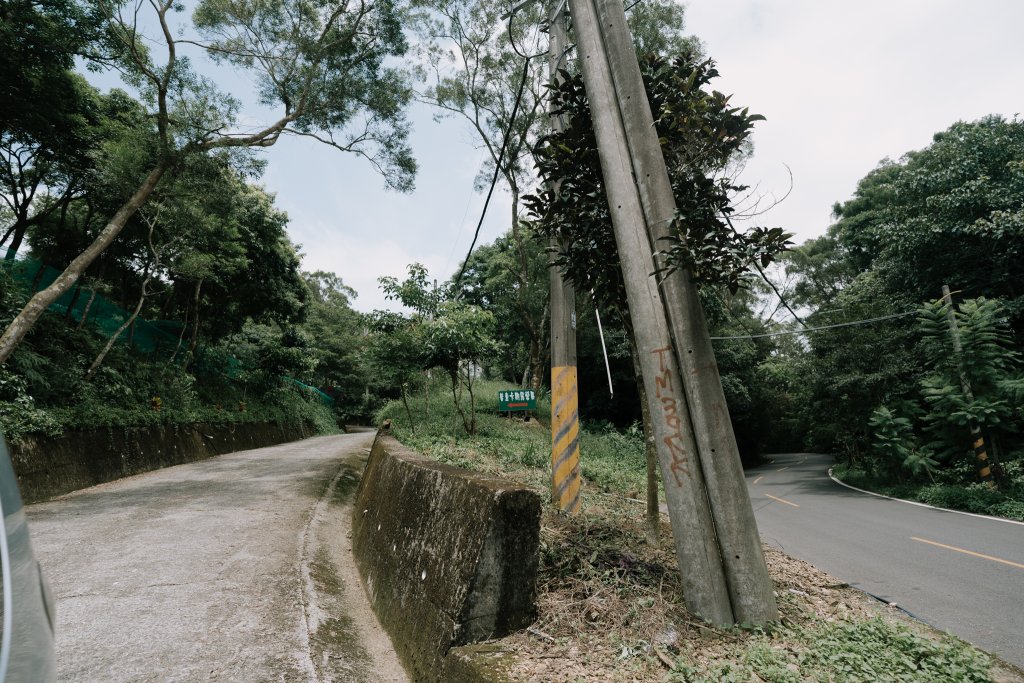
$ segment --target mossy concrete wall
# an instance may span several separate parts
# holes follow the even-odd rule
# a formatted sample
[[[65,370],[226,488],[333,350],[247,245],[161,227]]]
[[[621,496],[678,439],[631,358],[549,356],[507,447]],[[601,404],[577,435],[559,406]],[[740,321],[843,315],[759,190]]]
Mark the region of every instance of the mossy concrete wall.
[[[8,445],[24,501],[30,503],[101,483],[165,467],[199,460],[221,454],[279,444],[311,436],[313,429],[303,424],[256,423],[252,424],[212,425],[205,424],[161,426],[138,428],[115,428],[65,433],[56,437],[27,436],[22,442]]]
[[[357,493],[353,510],[352,544],[354,556],[375,610],[413,681],[458,681],[464,674],[456,661],[445,663],[450,650],[457,646],[504,635],[527,626],[534,618],[541,504],[536,492],[501,480],[436,463],[413,452],[386,435],[378,433]]]

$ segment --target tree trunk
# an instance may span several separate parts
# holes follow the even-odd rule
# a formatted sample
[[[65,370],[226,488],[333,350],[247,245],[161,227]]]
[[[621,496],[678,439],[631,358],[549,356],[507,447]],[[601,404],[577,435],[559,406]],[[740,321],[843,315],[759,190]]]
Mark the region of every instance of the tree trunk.
[[[34,292],[38,290],[40,283],[45,272],[46,266],[44,263],[40,262],[31,283],[31,290]]]
[[[475,364],[471,364],[467,369],[466,376],[466,385],[470,398],[470,421],[469,434],[474,436],[476,426],[475,403],[475,395],[473,389],[473,381],[472,374],[474,370]]]
[[[530,356],[531,362],[530,375],[530,387],[538,396],[541,392],[541,382],[545,374],[546,366],[544,354],[537,339],[531,339],[530,344]]]
[[[142,284],[139,298],[135,307],[132,313],[129,317],[110,337],[105,345],[92,364],[84,377],[85,381],[89,381],[101,365],[121,334],[130,326],[133,324],[139,315],[147,296],[146,289],[151,278],[148,273]]]
[[[66,309],[65,316],[65,320],[69,325],[72,320],[74,308],[80,296],[81,290],[81,281],[76,283],[72,298]]]
[[[425,370],[424,391],[424,395],[427,418],[429,422],[430,414],[430,385],[431,375],[430,370]]]
[[[0,338],[0,365],[6,361],[49,306],[59,297],[71,288],[92,262],[104,251],[123,229],[128,220],[135,212],[150,196],[168,167],[167,162],[162,162],[153,169],[135,193],[116,213],[90,246],[72,261],[50,286],[34,295],[8,326]]]
[[[454,370],[449,371],[450,376],[453,399],[456,409],[462,420],[463,426],[465,430],[468,434],[472,434],[469,421],[462,406],[459,394],[461,393],[461,381],[459,377],[459,370],[457,365]]]
[[[181,331],[175,349],[170,358],[169,362],[174,363],[183,343],[189,320],[190,307],[186,305],[185,312],[185,320],[183,321]]]
[[[91,308],[97,296],[97,290],[93,287],[90,291],[90,296],[83,310],[82,316],[77,326],[77,329],[81,330],[84,326],[87,320]]]
[[[11,227],[8,232],[12,240],[8,248],[5,260],[11,261],[15,259],[18,250],[22,243],[30,222],[27,215],[26,211],[21,211],[17,217],[16,221]]]
[[[193,302],[194,313],[193,318],[193,328],[192,335],[188,349],[189,354],[194,356],[198,341],[200,316],[199,311],[201,288],[203,281],[202,278],[197,281],[194,293]]]
[[[407,384],[403,383],[400,388],[402,401],[409,419],[410,427],[413,435],[415,435],[415,428],[414,419],[407,398]]]

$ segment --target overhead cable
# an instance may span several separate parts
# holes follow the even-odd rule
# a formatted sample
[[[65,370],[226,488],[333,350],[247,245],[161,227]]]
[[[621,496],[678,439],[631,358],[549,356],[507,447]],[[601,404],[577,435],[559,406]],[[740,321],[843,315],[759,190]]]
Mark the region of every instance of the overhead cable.
[[[799,335],[811,332],[829,329],[868,324],[917,314],[918,310],[914,310],[905,312],[861,320],[809,328],[751,335],[727,336],[715,336],[709,337],[713,340],[727,340],[750,339],[772,337],[788,335]]]
[[[518,112],[527,80],[529,76],[529,65],[531,60],[538,55],[525,55],[520,52],[513,39],[511,28],[512,15],[519,9],[529,3],[524,1],[512,9],[508,16],[509,24],[509,41],[514,51],[524,59],[523,69],[514,105],[503,136],[503,140],[490,185],[472,242],[458,274],[453,282],[453,289],[457,290],[468,264],[468,262],[479,236],[493,192],[496,186],[509,141],[513,133],[512,129]]]

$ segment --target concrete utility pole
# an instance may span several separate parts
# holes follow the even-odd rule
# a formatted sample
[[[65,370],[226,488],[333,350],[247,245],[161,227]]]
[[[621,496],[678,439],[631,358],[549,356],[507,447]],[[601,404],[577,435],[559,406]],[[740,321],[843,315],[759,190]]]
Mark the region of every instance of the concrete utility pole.
[[[699,297],[688,271],[678,270],[663,278],[661,285],[677,361],[685,379],[684,387],[723,560],[734,616],[738,623],[762,623],[779,618],[773,586],[769,577],[716,362]],[[603,42],[643,210],[648,235],[659,273],[666,265],[659,254],[676,213],[676,204],[621,0],[595,0]]]
[[[553,498],[559,510],[567,514],[576,514],[580,509],[579,434],[576,334],[575,290],[553,263],[555,256],[554,251],[550,257],[551,390],[552,394],[552,486]],[[549,76],[554,81],[559,80],[558,72],[564,62],[566,41],[565,1],[556,1],[549,20]],[[550,126],[555,132],[563,129],[561,117],[551,113]],[[554,237],[551,241],[552,250],[562,247],[560,238]],[[550,188],[557,193],[558,186]]]
[[[961,341],[950,289],[945,283],[942,287],[943,300],[946,305],[946,314],[951,336],[963,393],[969,401],[973,401],[973,392],[962,362],[963,354]],[[991,482],[993,478],[983,435],[976,421],[972,419],[969,424],[975,455],[979,479],[986,482]]]
[[[590,104],[606,191],[644,380],[644,388],[652,413],[652,428],[655,436],[677,555],[680,565],[687,609],[713,623],[722,625],[735,623],[721,557],[705,489],[704,480],[672,340],[654,270],[651,247],[645,228],[640,198],[632,176],[633,168],[594,5],[591,0],[569,0],[577,36],[578,58]]]

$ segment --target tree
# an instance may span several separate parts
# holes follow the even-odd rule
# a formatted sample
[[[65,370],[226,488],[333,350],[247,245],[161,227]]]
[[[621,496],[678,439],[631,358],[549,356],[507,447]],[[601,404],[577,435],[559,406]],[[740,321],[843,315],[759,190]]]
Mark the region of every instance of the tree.
[[[968,453],[973,461],[973,450],[967,425],[975,424],[986,437],[996,457],[1002,445],[1012,448],[1021,443],[1020,435],[1024,417],[1020,409],[1024,395],[1024,374],[1021,370],[1021,354],[1015,350],[1002,305],[997,301],[981,297],[965,301],[952,313],[956,320],[961,348],[958,354],[947,322],[948,306],[940,300],[924,304],[919,311],[919,322],[923,335],[920,346],[929,371],[921,380],[921,394],[927,410],[922,418],[925,427],[933,439],[929,447],[950,463]]]
[[[361,400],[361,393],[368,380],[368,374],[362,360],[367,341],[367,324],[363,316],[351,308],[350,302],[357,296],[355,290],[345,285],[340,277],[332,273],[318,271],[302,274],[309,292],[305,308],[305,318],[299,326],[310,341],[310,350],[316,360],[311,382],[334,399],[336,411],[346,417],[359,415],[366,409]]]
[[[1024,121],[990,116],[971,123],[959,122],[937,135],[927,148],[904,155],[898,162],[886,161],[860,181],[853,199],[836,206],[837,221],[829,230],[845,258],[858,270],[870,268],[880,272],[888,289],[914,301],[935,299],[944,283],[978,296],[1002,299],[1015,330],[1024,322],[1024,194]]]
[[[785,268],[799,277],[794,302],[812,310],[805,321],[814,328],[851,321],[912,314],[922,301],[935,300],[944,283],[973,297],[981,295],[1002,305],[1009,323],[1008,351],[1019,353],[1024,346],[1019,330],[1024,322],[1021,259],[1024,194],[1024,122],[991,115],[975,122],[959,122],[935,136],[929,147],[905,154],[898,161],[886,160],[860,180],[852,198],[834,207],[835,220],[825,236],[812,240],[785,256]],[[855,460],[870,452],[872,434],[865,427],[878,406],[889,406],[897,417],[913,418],[895,409],[917,399],[921,381],[933,371],[924,348],[917,346],[917,333],[905,316],[810,334],[808,353],[793,356],[791,368],[799,377],[799,421],[808,426],[808,447],[840,450]]]
[[[474,381],[483,371],[481,363],[494,355],[498,349],[493,337],[495,322],[494,316],[478,307],[453,300],[444,302],[439,307],[437,316],[424,325],[423,336],[426,367],[439,367],[445,370],[449,376],[454,403],[467,433],[472,435],[476,432]],[[464,386],[469,396],[470,402],[468,418],[462,403],[461,391]]]
[[[3,229],[1,244],[10,240],[6,259],[13,260],[30,226],[58,210],[66,211],[70,201],[82,193],[86,173],[94,167],[90,154],[96,151],[97,138],[102,134],[103,97],[82,78],[74,74],[64,74],[61,80],[66,86],[60,111],[65,115],[61,121],[52,121],[52,127],[35,133],[32,137],[14,131],[0,132],[0,184],[3,188],[2,197],[11,215],[11,220]]]
[[[487,154],[477,179],[478,189],[486,187],[491,176],[501,177],[512,196],[508,247],[511,287],[505,294],[513,304],[516,321],[527,334],[528,372],[533,388],[538,389],[544,374],[545,307],[537,308],[534,293],[542,288],[546,299],[546,271],[539,277],[532,265],[528,238],[520,227],[520,195],[536,182],[529,166],[529,147],[546,120],[543,104],[543,60],[531,60],[527,57],[543,51],[543,37],[535,28],[541,21],[541,3],[520,10],[506,22],[501,16],[508,10],[506,3],[494,0],[447,0],[420,11],[418,24],[425,41],[421,74],[429,82],[420,98],[441,110],[440,116],[456,116],[467,122]]]
[[[111,244],[137,209],[145,203],[166,174],[174,174],[185,159],[217,150],[268,147],[287,134],[311,137],[344,151],[356,152],[368,159],[394,189],[410,190],[415,164],[406,143],[407,129],[402,112],[411,95],[401,72],[384,64],[388,57],[404,53],[406,45],[397,8],[386,0],[349,5],[319,0],[201,0],[193,16],[196,37],[176,37],[172,19],[182,8],[171,0],[157,0],[151,4],[167,58],[159,64],[138,22],[138,12],[110,0],[97,3],[104,16],[107,35],[116,50],[116,64],[130,84],[137,88],[149,110],[154,153],[148,168],[137,177],[135,188],[94,240],[49,287],[35,295],[0,338],[0,363],[8,356],[53,300],[69,289],[95,259]],[[215,58],[249,73],[257,82],[262,105],[279,108],[279,119],[252,133],[236,133],[240,104],[192,68],[191,61],[180,56],[183,45],[196,46]]]
[[[521,225],[519,240],[509,231],[491,244],[479,247],[468,257],[459,287],[461,301],[476,305],[493,314],[502,324],[497,332],[501,341],[502,356],[493,363],[496,371],[510,381],[537,386],[545,375],[548,356],[544,323],[548,315],[548,251],[528,225]]]

